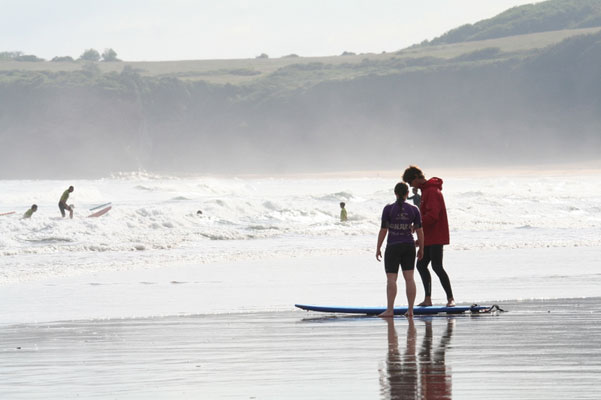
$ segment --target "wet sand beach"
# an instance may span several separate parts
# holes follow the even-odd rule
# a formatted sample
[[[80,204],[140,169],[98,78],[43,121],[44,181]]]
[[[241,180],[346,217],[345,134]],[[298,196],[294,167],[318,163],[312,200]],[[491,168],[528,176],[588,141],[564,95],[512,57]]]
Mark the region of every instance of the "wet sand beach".
[[[385,276],[383,263],[377,262],[372,252],[355,251],[345,255],[302,257],[273,257],[268,260],[251,260],[228,263],[169,265],[114,272],[101,272],[0,286],[0,328],[6,324],[161,316],[169,316],[272,311],[287,311],[296,303],[341,306],[381,306],[385,304]],[[446,251],[445,256],[446,267],[451,277],[458,304],[468,305],[513,300],[594,297],[598,296],[601,285],[601,248],[567,248],[460,251]],[[440,305],[445,304],[444,292],[434,277],[433,302]],[[406,301],[401,288],[396,305],[405,305]],[[423,295],[423,288],[417,275],[418,301]]]
[[[374,317],[319,314],[294,309],[293,303],[358,306],[381,306],[385,300],[383,267],[370,253],[358,251],[347,255],[284,258],[201,265],[176,265],[92,274],[5,285],[0,288],[0,369],[0,399],[61,399],[80,398],[125,399],[487,399],[601,399],[601,299],[597,294],[601,282],[599,248],[568,248],[461,251],[448,251],[446,260],[460,304],[498,304],[509,312],[493,315],[416,317],[412,324],[402,316],[390,322]],[[434,302],[441,305],[443,290],[435,282]],[[401,288],[396,305],[406,304]],[[418,279],[418,299],[422,289]]]
[[[0,383],[0,397],[14,399],[95,398],[313,399],[347,398],[354,399],[595,399],[601,398],[601,298],[506,302],[499,305],[510,312],[495,315],[415,317],[412,322],[403,317],[388,321],[373,317],[347,317],[292,310],[288,311],[59,322],[4,326],[0,333],[2,379]]]

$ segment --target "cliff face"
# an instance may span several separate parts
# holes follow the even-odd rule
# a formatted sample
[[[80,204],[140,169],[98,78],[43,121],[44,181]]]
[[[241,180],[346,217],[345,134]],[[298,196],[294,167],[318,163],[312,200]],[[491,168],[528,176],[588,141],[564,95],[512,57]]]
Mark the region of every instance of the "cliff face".
[[[391,168],[410,162],[449,165],[505,165],[528,162],[556,162],[598,158],[601,151],[601,33],[568,39],[554,46],[525,53],[507,54],[491,48],[449,59],[424,58],[366,62],[354,67],[319,65],[284,68],[254,83],[243,85],[219,85],[161,77],[145,77],[126,67],[120,74],[86,70],[60,73],[28,72],[5,72],[0,78],[0,178],[45,178],[105,176],[113,172],[143,169],[156,172],[175,173],[305,171],[340,169]]]

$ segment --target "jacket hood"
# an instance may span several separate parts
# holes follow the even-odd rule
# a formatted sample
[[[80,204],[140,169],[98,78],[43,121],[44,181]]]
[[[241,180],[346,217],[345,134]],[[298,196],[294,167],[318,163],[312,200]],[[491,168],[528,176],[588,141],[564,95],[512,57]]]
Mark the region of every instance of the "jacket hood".
[[[442,190],[443,179],[436,177],[434,177],[425,182],[423,187],[424,189],[429,188],[436,188],[440,190]]]

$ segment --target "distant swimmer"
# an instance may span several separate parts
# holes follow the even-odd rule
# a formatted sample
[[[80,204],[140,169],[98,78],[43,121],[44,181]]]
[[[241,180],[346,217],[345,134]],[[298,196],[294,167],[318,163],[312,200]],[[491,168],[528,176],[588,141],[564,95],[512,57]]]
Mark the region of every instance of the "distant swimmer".
[[[413,201],[414,205],[419,208],[421,203],[421,197],[418,192],[418,189],[414,187],[412,190],[412,191],[414,195],[410,197],[408,197],[408,199]]]
[[[201,215],[203,214],[201,210],[199,210],[195,213],[200,216]]]
[[[65,210],[68,210],[70,214],[70,218],[73,218],[73,207],[67,204],[67,200],[68,200],[70,193],[74,192],[74,188],[75,187],[71,186],[66,190],[64,191],[60,199],[58,204],[61,214],[64,219],[65,215]]]
[[[340,202],[340,209],[341,207],[340,216],[340,221],[342,222],[346,222],[348,219],[347,215],[347,211],[345,208],[345,202]]]
[[[384,239],[388,236],[384,259],[384,263],[387,280],[387,310],[378,316],[389,318],[394,317],[394,303],[397,292],[397,279],[400,265],[405,282],[408,305],[407,317],[412,317],[416,293],[416,287],[414,279],[414,273],[416,254],[416,244],[412,233],[414,229],[417,234],[418,242],[417,260],[421,260],[424,253],[424,238],[420,213],[418,208],[406,202],[409,187],[404,183],[398,183],[395,187],[396,202],[385,206],[382,213],[381,222],[381,228],[378,235],[376,253],[376,258],[379,262],[382,258],[381,249]]]
[[[24,219],[28,219],[32,217],[33,213],[35,213],[36,212],[38,207],[37,206],[36,204],[33,204],[30,209],[29,209],[24,213],[23,218]]]
[[[436,177],[426,180],[422,170],[415,166],[410,166],[404,171],[403,180],[412,187],[420,189],[423,197],[420,205],[424,235],[424,257],[417,264],[417,268],[422,280],[425,292],[425,300],[418,306],[431,306],[431,277],[428,267],[431,261],[432,268],[439,278],[447,297],[447,307],[455,306],[453,294],[449,277],[443,267],[443,246],[449,244],[449,229],[446,208],[442,192],[442,179]]]

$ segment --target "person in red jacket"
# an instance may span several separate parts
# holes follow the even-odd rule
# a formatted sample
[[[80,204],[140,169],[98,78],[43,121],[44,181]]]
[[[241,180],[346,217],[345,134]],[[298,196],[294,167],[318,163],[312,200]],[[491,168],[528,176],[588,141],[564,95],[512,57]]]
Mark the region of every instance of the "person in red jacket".
[[[449,244],[449,229],[445,204],[442,192],[442,179],[436,177],[426,180],[422,170],[416,166],[411,166],[404,171],[403,180],[412,187],[420,189],[422,194],[420,209],[424,235],[424,257],[417,262],[417,268],[423,283],[425,292],[425,300],[417,306],[431,306],[431,276],[427,266],[432,262],[432,268],[439,278],[447,297],[447,307],[455,306],[450,280],[443,266],[443,246]]]

